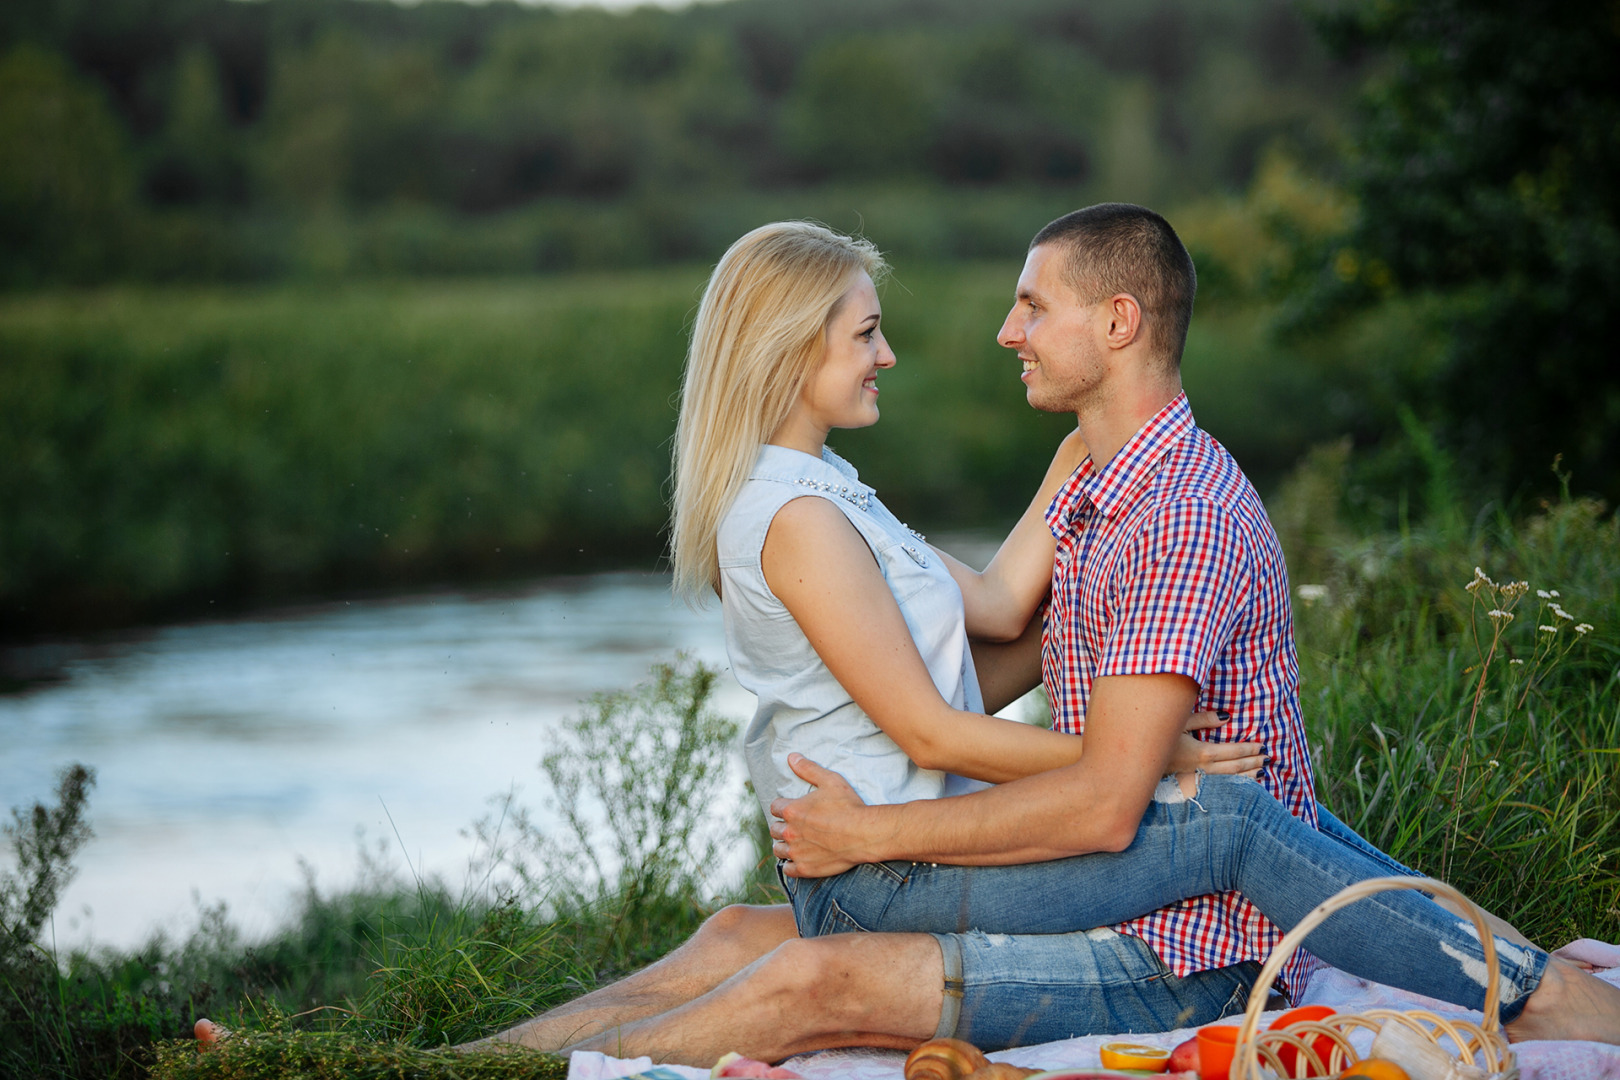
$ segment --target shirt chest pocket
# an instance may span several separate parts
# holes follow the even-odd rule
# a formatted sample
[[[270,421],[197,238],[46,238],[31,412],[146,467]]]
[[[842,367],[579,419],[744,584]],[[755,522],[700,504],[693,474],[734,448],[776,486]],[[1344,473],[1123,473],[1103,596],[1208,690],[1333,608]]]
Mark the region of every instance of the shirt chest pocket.
[[[880,557],[886,577],[911,636],[928,663],[930,658],[956,654],[961,648],[960,636],[963,620],[963,603],[960,591],[941,558],[920,542],[912,542],[916,555],[906,551],[902,542],[886,550]],[[960,665],[960,656],[951,663]]]
[[[897,602],[904,603],[940,583],[939,575],[944,572],[942,561],[923,541],[910,537],[903,539],[886,538],[880,543],[874,545],[874,552],[884,577]]]

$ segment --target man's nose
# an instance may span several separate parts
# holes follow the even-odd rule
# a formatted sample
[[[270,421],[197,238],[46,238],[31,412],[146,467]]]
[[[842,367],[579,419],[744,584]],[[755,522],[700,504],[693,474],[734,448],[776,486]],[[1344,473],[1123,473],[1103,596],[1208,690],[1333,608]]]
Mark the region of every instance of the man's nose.
[[[1008,348],[1018,348],[1024,340],[1024,334],[1018,318],[1016,309],[1010,311],[998,333],[997,338],[998,344]]]

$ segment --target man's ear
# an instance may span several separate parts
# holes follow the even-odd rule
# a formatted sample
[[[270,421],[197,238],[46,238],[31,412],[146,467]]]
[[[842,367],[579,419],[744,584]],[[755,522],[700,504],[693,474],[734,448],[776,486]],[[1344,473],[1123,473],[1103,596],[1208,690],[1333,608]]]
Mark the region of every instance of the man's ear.
[[[1105,338],[1107,345],[1114,350],[1124,348],[1136,342],[1143,333],[1141,306],[1135,297],[1126,293],[1119,293],[1107,300],[1107,327]]]

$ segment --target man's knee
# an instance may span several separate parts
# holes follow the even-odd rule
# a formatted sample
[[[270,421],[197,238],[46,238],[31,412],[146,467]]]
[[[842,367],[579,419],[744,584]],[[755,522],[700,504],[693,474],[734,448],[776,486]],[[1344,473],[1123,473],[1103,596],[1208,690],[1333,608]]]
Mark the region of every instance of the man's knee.
[[[756,973],[763,992],[793,1001],[803,1023],[828,1030],[883,1031],[898,1034],[926,1033],[934,1028],[939,1012],[942,989],[942,964],[938,947],[930,936],[851,933],[811,939],[794,938],[772,949]]]
[[[766,906],[735,904],[721,909],[709,917],[694,935],[694,939],[710,946],[730,946],[754,951],[756,955],[787,938],[796,936],[791,909],[784,905]]]
[[[796,937],[780,943],[766,955],[756,975],[765,992],[788,994],[796,997],[837,999],[856,966],[849,949],[838,947],[843,944],[832,938],[801,939]]]

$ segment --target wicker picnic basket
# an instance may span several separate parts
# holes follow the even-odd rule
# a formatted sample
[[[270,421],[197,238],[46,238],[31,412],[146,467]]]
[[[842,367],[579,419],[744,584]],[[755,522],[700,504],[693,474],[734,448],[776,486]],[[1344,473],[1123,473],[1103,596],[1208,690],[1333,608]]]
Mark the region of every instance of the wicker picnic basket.
[[[1262,1064],[1279,1078],[1304,1076],[1309,1065],[1315,1075],[1336,1076],[1361,1059],[1347,1037],[1358,1028],[1386,1032],[1385,1039],[1396,1040],[1422,1056],[1459,1065],[1475,1065],[1487,1080],[1519,1080],[1518,1062],[1499,1025],[1499,979],[1488,979],[1481,1026],[1470,1021],[1450,1020],[1424,1010],[1370,1009],[1361,1013],[1337,1013],[1318,1021],[1299,1022],[1277,1031],[1258,1031],[1259,1020],[1281,967],[1302,944],[1307,935],[1337,910],[1373,894],[1398,889],[1414,889],[1445,897],[1459,904],[1472,920],[1482,943],[1486,970],[1499,971],[1494,938],[1481,911],[1460,892],[1443,882],[1423,877],[1386,877],[1367,880],[1348,887],[1322,903],[1289,932],[1272,952],[1253,987],[1237,1040],[1230,1073],[1231,1080],[1263,1080]],[[1286,1070],[1277,1052],[1286,1045],[1296,1048],[1292,1070]],[[1321,1060],[1312,1044],[1325,1038],[1333,1042],[1326,1061]],[[1453,1045],[1449,1049],[1440,1041],[1448,1036]]]

